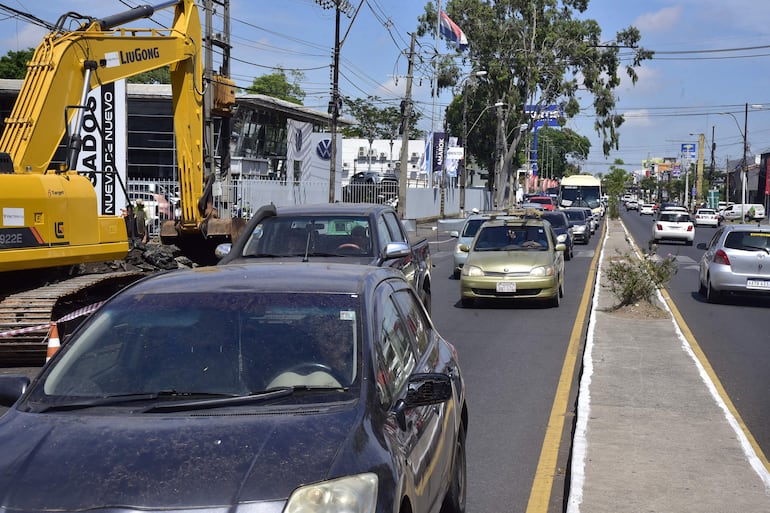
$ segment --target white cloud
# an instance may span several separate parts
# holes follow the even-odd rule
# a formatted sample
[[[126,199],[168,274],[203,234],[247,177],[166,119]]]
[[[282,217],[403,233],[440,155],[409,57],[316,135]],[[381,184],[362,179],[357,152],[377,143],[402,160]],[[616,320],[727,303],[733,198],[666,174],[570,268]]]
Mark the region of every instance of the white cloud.
[[[683,7],[679,5],[678,6],[668,7],[662,9],[656,12],[643,14],[636,19],[633,23],[643,34],[647,32],[663,32],[676,27],[680,24],[683,11]]]
[[[36,48],[41,42],[43,38],[48,32],[46,29],[32,24],[16,24],[17,28],[14,34],[6,32],[6,37],[0,39],[0,48],[6,49],[6,52],[11,50],[16,51],[25,50],[29,48]]]
[[[640,109],[636,110],[630,110],[623,112],[624,121],[623,128],[633,128],[648,127],[652,125],[650,117],[650,113],[648,109]]]

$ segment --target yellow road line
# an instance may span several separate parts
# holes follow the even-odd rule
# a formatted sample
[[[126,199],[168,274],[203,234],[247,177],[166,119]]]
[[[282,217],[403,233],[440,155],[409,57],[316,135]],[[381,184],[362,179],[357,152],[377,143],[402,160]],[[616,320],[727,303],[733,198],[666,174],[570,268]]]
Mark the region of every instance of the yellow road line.
[[[578,360],[580,356],[579,351],[585,329],[586,319],[589,313],[588,305],[592,298],[595,279],[599,257],[604,243],[604,228],[602,232],[601,243],[597,248],[591,263],[577,315],[574,324],[551,411],[527,506],[526,513],[547,513],[549,506],[558,457],[565,421],[570,392]]]

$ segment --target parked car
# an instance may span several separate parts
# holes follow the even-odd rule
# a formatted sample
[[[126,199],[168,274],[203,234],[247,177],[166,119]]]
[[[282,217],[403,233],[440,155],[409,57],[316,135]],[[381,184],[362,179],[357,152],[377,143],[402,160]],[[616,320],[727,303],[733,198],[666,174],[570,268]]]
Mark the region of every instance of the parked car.
[[[391,204],[398,199],[399,187],[398,175],[390,173],[385,173],[362,171],[352,175],[347,185],[342,188],[342,197],[344,202],[357,202],[387,204]]]
[[[249,221],[244,230],[244,234],[232,244],[222,244],[216,248],[220,266],[235,263],[274,261],[278,260],[295,261],[353,262],[363,265],[394,267],[401,270],[418,293],[429,312],[431,307],[431,257],[427,237],[410,237],[392,207],[368,203],[325,203],[316,205],[282,206],[268,205],[261,207]],[[365,231],[365,244],[354,240],[356,226]],[[295,239],[303,239],[298,247],[293,244]]]
[[[695,227],[689,213],[676,210],[664,210],[659,214],[658,219],[653,222],[652,233],[653,242],[657,243],[663,240],[674,241],[681,241],[688,245],[692,245],[695,237]]]
[[[591,236],[591,221],[586,216],[586,211],[581,208],[567,208],[561,210],[568,218],[572,229],[573,237],[575,242],[579,242],[583,244],[588,244]]]
[[[653,216],[655,213],[656,209],[655,204],[651,203],[644,203],[640,205],[639,210],[639,215],[649,215]]]
[[[465,442],[468,423],[465,386],[456,350],[436,330],[413,289],[397,270],[350,264],[283,262],[209,267],[153,275],[121,290],[82,324],[30,385],[27,376],[0,375],[0,402],[10,407],[0,425],[0,486],[7,511],[189,511],[365,511],[391,513],[409,504],[413,511],[464,511],[466,492]]]
[[[542,219],[548,220],[557,237],[557,242],[565,244],[566,248],[564,252],[565,260],[571,260],[573,256],[574,244],[573,231],[570,222],[565,213],[561,210],[558,210],[550,212],[546,211],[541,214]]]
[[[542,300],[557,308],[564,293],[564,258],[565,244],[558,242],[556,235],[547,220],[523,218],[490,220],[482,225],[470,246],[461,245],[461,250],[470,252],[461,273],[460,282],[461,303],[463,307],[472,307],[477,299],[533,299]]]
[[[721,223],[721,218],[719,214],[716,210],[707,208],[700,208],[695,212],[694,219],[694,224],[697,226],[702,225],[718,227]]]
[[[766,226],[735,224],[737,225],[724,225],[718,228],[708,243],[699,243],[696,248],[705,250],[699,262],[699,292],[711,303],[720,302],[726,294],[749,294],[770,297],[770,267],[767,263],[770,252],[770,227]]]
[[[727,206],[722,212],[722,215],[725,220],[732,221],[738,221],[745,220],[746,222],[763,220],[765,216],[765,207],[761,204],[750,204],[735,204]]]

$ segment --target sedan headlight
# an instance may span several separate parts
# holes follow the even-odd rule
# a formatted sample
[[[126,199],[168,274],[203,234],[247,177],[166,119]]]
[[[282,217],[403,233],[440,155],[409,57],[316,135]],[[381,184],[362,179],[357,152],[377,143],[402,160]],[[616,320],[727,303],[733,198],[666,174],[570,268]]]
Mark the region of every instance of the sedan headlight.
[[[485,275],[483,269],[479,267],[474,265],[470,265],[470,266],[466,264],[463,268],[462,274],[466,276],[476,277],[480,277]]]
[[[375,512],[378,483],[377,476],[371,472],[322,482],[301,487],[295,490],[290,497],[285,508],[284,513],[371,513]]]
[[[555,272],[554,270],[554,266],[545,266],[535,267],[530,271],[530,275],[535,276],[553,276]]]
[[[557,236],[557,241],[560,243],[565,243],[566,245],[567,238],[567,234],[565,233]]]

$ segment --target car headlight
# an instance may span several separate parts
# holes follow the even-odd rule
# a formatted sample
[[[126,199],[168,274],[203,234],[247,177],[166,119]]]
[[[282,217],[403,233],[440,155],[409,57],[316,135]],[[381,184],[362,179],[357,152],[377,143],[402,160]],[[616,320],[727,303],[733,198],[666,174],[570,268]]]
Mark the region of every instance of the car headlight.
[[[479,266],[470,265],[470,266],[466,264],[463,268],[462,274],[466,276],[477,277],[484,276],[485,274],[483,270]]]
[[[554,276],[554,266],[539,266],[541,267],[536,267],[531,270],[529,274],[533,276]]]
[[[566,243],[567,239],[567,234],[565,233],[566,234],[561,234],[557,236],[557,242],[562,243]]]
[[[290,497],[285,508],[284,513],[371,513],[375,512],[378,483],[376,474],[366,473],[313,484],[297,488]]]

